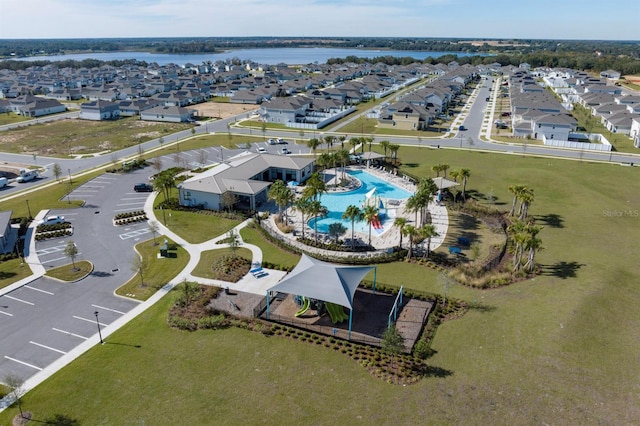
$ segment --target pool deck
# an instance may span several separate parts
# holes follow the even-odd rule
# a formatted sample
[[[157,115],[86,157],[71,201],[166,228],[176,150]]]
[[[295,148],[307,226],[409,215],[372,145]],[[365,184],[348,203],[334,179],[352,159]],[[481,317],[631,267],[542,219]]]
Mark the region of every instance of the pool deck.
[[[428,209],[437,232],[439,236],[431,239],[430,249],[433,250],[442,245],[448,231],[448,215],[446,207],[434,202],[429,204]],[[371,245],[378,250],[387,250],[400,244],[400,233],[398,228],[391,226],[385,226],[385,230],[379,234],[373,229],[371,233]],[[416,190],[416,184],[409,180],[373,167],[358,166],[348,168],[352,170],[362,170],[414,194]],[[297,210],[290,207],[287,211],[287,217],[296,230],[296,236],[301,232],[304,225],[306,235],[313,237],[314,233],[313,228],[302,222],[302,218]],[[415,214],[406,211],[406,200],[401,200],[395,209],[395,217],[405,217],[408,224],[415,224]],[[268,220],[272,233],[276,233],[280,238],[288,240],[293,245],[301,244],[296,241],[294,235],[282,233],[275,224],[275,214]],[[336,252],[319,249],[303,245],[304,250],[308,252],[321,252],[325,254],[333,254],[342,253],[346,256],[352,256],[353,252]],[[367,244],[368,239],[368,232],[361,232],[355,231],[355,239]],[[332,187],[336,182],[335,176],[327,181],[327,186]],[[349,227],[342,239],[351,239],[351,230]],[[403,247],[407,247],[407,239],[403,237]],[[334,190],[330,188],[328,192],[339,192],[343,190]]]

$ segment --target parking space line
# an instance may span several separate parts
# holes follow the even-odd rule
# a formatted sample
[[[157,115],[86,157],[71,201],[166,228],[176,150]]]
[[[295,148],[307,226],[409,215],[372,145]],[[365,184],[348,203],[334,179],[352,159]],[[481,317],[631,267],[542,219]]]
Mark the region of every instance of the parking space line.
[[[122,212],[138,210],[139,209],[137,209],[133,207],[128,207],[130,208],[121,209],[117,209],[113,211],[115,212]]]
[[[73,318],[76,319],[92,323],[96,323],[96,320],[90,319],[85,318],[77,316],[74,315]],[[99,322],[100,326],[106,327],[108,324],[106,324]]]
[[[44,369],[31,364],[27,363],[11,357],[5,355],[4,358],[15,362],[26,366],[30,367],[39,371],[41,371]]]
[[[69,258],[65,256],[66,257],[61,257],[53,259],[48,260],[46,261],[42,261],[39,263],[44,264],[45,264],[61,260]],[[77,253],[78,256],[82,254],[83,253]]]
[[[30,341],[29,342],[29,343],[43,348],[48,349],[52,351],[57,352],[61,354],[66,354],[67,352],[44,345],[36,342]]]
[[[117,313],[123,315],[126,313],[113,309],[105,307],[100,306],[98,305],[92,304],[91,306],[96,308],[101,309],[112,312]]]
[[[151,232],[149,228],[143,228],[145,229],[140,229],[138,230],[125,233],[119,235],[120,239],[124,240],[137,237],[145,234]]]
[[[35,305],[34,303],[23,300],[15,297],[4,294],[6,295],[3,296],[13,300],[26,304],[33,306]]]
[[[52,295],[53,297],[54,293],[40,289],[33,287],[29,285],[22,286],[24,287],[35,291],[36,291],[51,295]]]
[[[13,314],[7,312],[1,311],[0,310],[0,314],[3,314],[4,315],[13,317]]]
[[[97,193],[101,191],[97,190],[83,189],[79,188],[79,189],[74,190],[74,193],[79,193],[77,192],[84,193]]]
[[[80,338],[86,340],[88,340],[88,337],[86,337],[73,333],[63,330],[55,328],[52,328],[52,330],[65,334],[75,337]]]
[[[115,206],[121,207],[119,206],[136,205],[140,205],[140,204],[144,205],[145,203],[145,201],[137,201],[139,202],[135,202],[125,203],[118,204]]]
[[[121,201],[125,201],[138,200],[146,201],[147,196],[142,197],[126,198],[122,198]]]

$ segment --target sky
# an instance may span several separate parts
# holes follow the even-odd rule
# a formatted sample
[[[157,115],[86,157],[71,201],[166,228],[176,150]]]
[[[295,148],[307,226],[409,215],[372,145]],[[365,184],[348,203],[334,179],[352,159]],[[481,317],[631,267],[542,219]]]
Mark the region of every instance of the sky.
[[[640,40],[640,0],[619,0],[609,3],[591,0],[375,0],[69,0],[0,0],[0,39],[17,38],[221,37],[227,36],[338,37],[452,37],[459,38]]]

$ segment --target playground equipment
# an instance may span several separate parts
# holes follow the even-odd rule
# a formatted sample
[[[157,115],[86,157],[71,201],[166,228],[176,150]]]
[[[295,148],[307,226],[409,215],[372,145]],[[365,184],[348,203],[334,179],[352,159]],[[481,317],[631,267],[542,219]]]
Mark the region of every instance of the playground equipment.
[[[330,302],[326,302],[326,307],[329,314],[334,324],[342,322],[348,319],[349,317],[344,311],[343,307],[339,305]]]
[[[376,215],[372,220],[371,222],[374,229],[382,229],[383,227],[380,221],[379,216]]]
[[[296,317],[298,317],[304,314],[309,308],[311,304],[309,298],[303,296],[302,299],[302,306],[295,314]]]

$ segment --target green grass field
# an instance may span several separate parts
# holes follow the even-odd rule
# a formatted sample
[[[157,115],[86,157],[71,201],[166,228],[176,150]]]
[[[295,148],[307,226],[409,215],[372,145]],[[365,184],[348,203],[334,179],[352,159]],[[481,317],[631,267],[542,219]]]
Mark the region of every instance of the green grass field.
[[[45,275],[60,280],[68,282],[73,282],[87,276],[93,270],[93,266],[91,262],[85,260],[75,261],[75,269],[72,263],[67,264],[62,266],[47,270]]]
[[[0,262],[0,288],[6,287],[18,281],[31,275],[32,271],[26,263],[22,263],[22,259],[19,258]]]
[[[36,420],[60,413],[86,424],[237,424],[348,423],[391,424],[540,424],[633,424],[640,414],[637,398],[640,369],[636,358],[640,350],[639,273],[633,253],[640,235],[640,182],[635,168],[606,164],[461,151],[418,149],[403,146],[398,153],[402,169],[416,176],[433,176],[431,165],[446,162],[452,169],[471,168],[468,190],[475,199],[508,210],[512,199],[507,186],[522,183],[535,189],[535,199],[529,211],[544,228],[540,234],[545,249],[537,256],[543,272],[534,279],[492,290],[478,290],[453,284],[447,294],[480,306],[463,317],[440,325],[432,345],[434,352],[428,363],[452,374],[426,378],[414,386],[398,387],[373,379],[358,363],[329,349],[237,329],[217,331],[182,332],[166,328],[166,317],[172,294],[108,339],[113,344],[99,345],[24,397],[23,408],[34,412]],[[378,266],[378,281],[443,293],[438,273],[426,267],[398,262]],[[260,244],[254,230],[243,231],[246,242]],[[0,414],[0,424],[8,424],[18,408]],[[281,256],[285,263],[288,253],[274,255],[271,249],[265,256]]]

